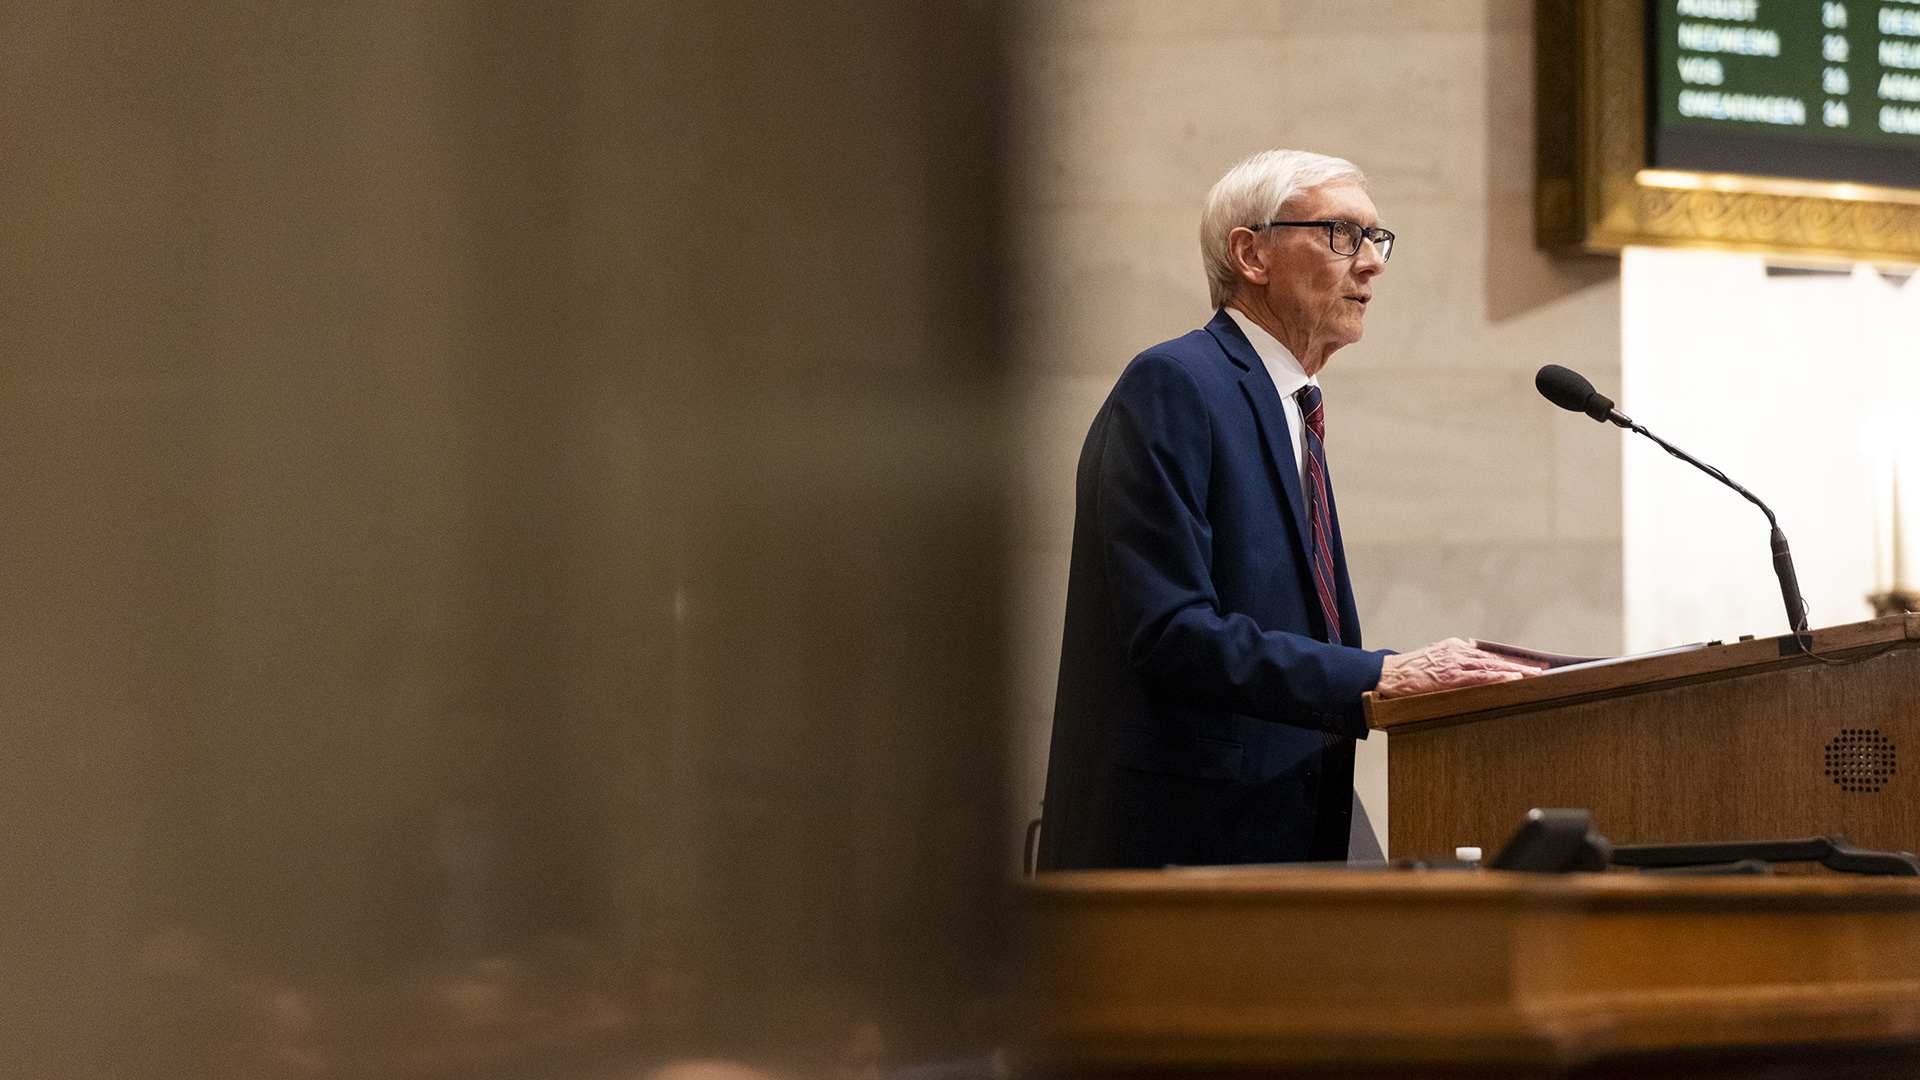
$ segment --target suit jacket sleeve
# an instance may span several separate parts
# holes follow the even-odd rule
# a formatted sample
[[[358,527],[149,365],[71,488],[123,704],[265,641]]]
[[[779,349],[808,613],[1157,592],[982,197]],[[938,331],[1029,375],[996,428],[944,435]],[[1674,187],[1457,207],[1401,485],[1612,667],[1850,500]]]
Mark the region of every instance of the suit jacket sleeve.
[[[1171,358],[1147,354],[1135,362],[1114,391],[1107,437],[1099,458],[1098,519],[1117,625],[1127,661],[1158,692],[1175,695],[1193,704],[1362,738],[1366,733],[1359,698],[1378,683],[1384,653],[1331,645],[1304,635],[1264,629],[1245,613],[1223,612],[1211,580],[1212,530],[1206,513],[1212,453],[1212,419],[1202,392],[1190,374]]]

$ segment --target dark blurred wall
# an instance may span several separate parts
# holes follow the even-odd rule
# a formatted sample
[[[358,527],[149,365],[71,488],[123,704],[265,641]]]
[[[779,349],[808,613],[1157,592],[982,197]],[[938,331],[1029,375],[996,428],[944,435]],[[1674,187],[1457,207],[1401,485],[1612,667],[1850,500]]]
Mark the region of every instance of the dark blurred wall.
[[[977,1052],[1005,956],[1000,855],[1002,452],[998,359],[998,14],[989,4],[797,3],[28,3],[0,0],[0,934],[0,1075],[30,1077],[597,1075],[703,1052],[820,1075]]]

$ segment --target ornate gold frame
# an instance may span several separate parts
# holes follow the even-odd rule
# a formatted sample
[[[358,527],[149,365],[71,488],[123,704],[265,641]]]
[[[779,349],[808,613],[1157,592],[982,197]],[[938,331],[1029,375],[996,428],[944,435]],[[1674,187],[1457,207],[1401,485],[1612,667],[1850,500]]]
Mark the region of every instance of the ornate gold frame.
[[[1536,0],[1536,239],[1541,247],[1556,251],[1616,252],[1627,245],[1684,246],[1899,264],[1920,263],[1920,191],[1730,175],[1671,172],[1646,169],[1645,0]]]

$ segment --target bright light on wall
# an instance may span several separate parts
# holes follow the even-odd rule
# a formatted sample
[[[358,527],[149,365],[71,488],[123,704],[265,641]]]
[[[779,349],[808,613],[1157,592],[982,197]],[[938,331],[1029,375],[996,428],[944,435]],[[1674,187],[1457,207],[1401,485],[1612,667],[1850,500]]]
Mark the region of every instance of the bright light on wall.
[[[1866,597],[1892,580],[1892,475],[1902,474],[1899,504],[1911,520],[1920,514],[1920,451],[1894,451],[1920,440],[1920,290],[1862,265],[1848,274],[1770,276],[1761,256],[1634,247],[1622,256],[1623,338],[1621,408],[1641,423],[1739,480],[1774,508],[1794,550],[1801,587],[1814,627],[1872,617]],[[1787,620],[1771,567],[1765,518],[1735,493],[1638,438],[1626,441],[1623,478],[1626,637],[1630,652],[1692,641],[1785,633]],[[1918,528],[1903,531],[1905,572],[1920,576]]]
[[[1915,562],[1916,542],[1920,540],[1920,409],[1900,406],[1870,414],[1862,426],[1859,443],[1868,470],[1870,495],[1873,501],[1874,593],[1914,593],[1920,578],[1920,562]]]

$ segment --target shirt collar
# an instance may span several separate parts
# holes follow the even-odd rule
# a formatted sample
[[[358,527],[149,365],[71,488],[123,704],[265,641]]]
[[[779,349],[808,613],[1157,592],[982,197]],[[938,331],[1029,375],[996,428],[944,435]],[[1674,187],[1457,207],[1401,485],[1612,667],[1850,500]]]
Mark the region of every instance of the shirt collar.
[[[1281,343],[1244,313],[1230,306],[1225,309],[1242,331],[1262,361],[1282,399],[1291,398],[1304,385],[1318,385],[1316,378],[1308,376],[1295,356]]]

